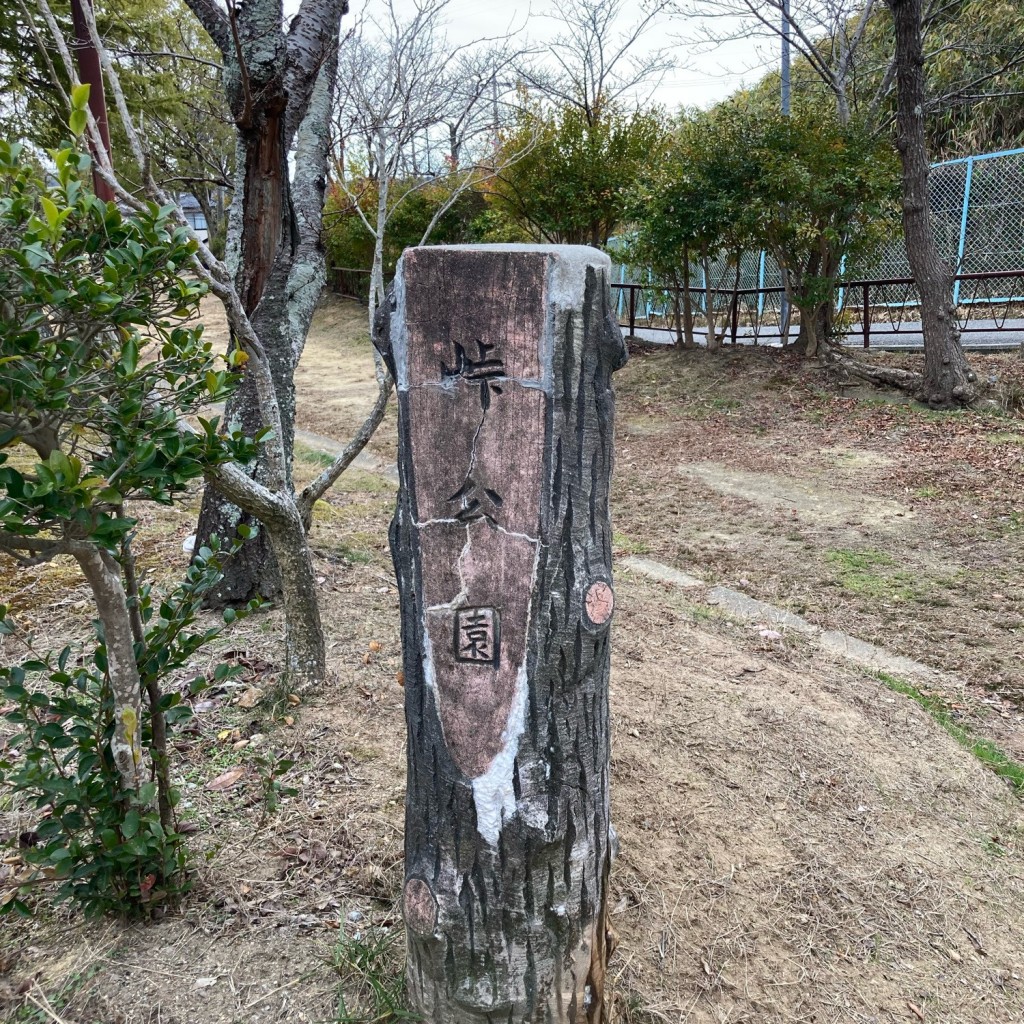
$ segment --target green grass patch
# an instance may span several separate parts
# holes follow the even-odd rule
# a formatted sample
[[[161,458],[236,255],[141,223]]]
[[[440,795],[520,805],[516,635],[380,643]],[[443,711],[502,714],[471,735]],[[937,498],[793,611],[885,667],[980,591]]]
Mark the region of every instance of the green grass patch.
[[[623,533],[613,532],[613,546],[616,551],[629,555],[643,555],[649,553],[650,549],[648,545],[642,541],[634,540]]]
[[[350,466],[334,487],[343,491],[378,494],[392,493],[397,489],[397,485],[385,476],[381,474],[370,472]]]
[[[716,608],[715,609],[702,605],[691,605],[688,609],[694,622],[710,622],[720,620],[724,620],[724,614]]]
[[[342,544],[337,548],[340,554],[351,563],[365,565],[373,563],[374,559],[374,555],[369,552]]]
[[[907,601],[920,598],[922,594],[919,576],[913,572],[892,569],[896,561],[885,552],[872,549],[854,550],[844,549],[826,551],[825,559],[835,569],[841,586],[852,594],[873,599]]]
[[[873,549],[865,549],[857,551],[849,549],[835,549],[826,553],[827,560],[838,567],[841,572],[864,572],[878,566],[890,566],[894,564],[894,559],[888,553]]]
[[[321,545],[321,549],[352,564],[366,565],[374,563],[377,559],[376,553],[372,550],[373,544],[372,538],[368,540],[366,534],[354,534],[343,540],[334,540],[328,539]]]
[[[326,468],[333,464],[335,456],[329,452],[308,445],[302,442],[296,441],[294,445],[294,457],[307,464],[321,468]]]
[[[55,993],[47,995],[37,988],[34,1001],[28,1000],[21,1006],[15,1010],[13,1016],[7,1019],[13,1024],[50,1024],[51,1021],[64,1019],[53,1015],[55,1011],[66,1008],[83,987],[97,975],[102,969],[100,964],[92,964],[83,970],[73,972],[61,985]]]
[[[994,444],[1009,444],[1024,445],[1024,434],[1007,432],[998,432],[986,436],[986,440]]]
[[[407,1003],[404,966],[401,945],[395,933],[370,927],[351,937],[343,933],[333,950],[332,965],[340,978],[339,1001],[336,1024],[393,1024],[400,1021],[417,1021],[421,1018],[409,1009]]]
[[[373,493],[395,492],[396,484],[384,475],[357,468],[351,464],[334,485],[333,490],[348,492]],[[324,450],[307,445],[302,442],[296,442],[294,448],[295,458],[309,466],[319,469],[326,469],[334,463],[336,456]]]
[[[925,405],[909,399],[901,393],[858,397],[858,404],[863,407],[870,408],[890,407],[893,413],[903,419],[942,422],[954,417],[963,418],[968,414],[959,409],[944,410],[940,409],[933,409]]]
[[[742,403],[739,399],[728,397],[717,397],[711,400],[709,404],[712,409],[726,411],[736,409],[741,407]]]
[[[966,727],[956,722],[948,706],[939,698],[923,693],[913,685],[887,673],[878,672],[877,676],[883,684],[893,691],[908,697],[916,703],[934,719],[959,745],[970,752],[982,763],[997,775],[1008,780],[1019,794],[1024,794],[1024,766],[1012,759],[993,742],[976,736]]]

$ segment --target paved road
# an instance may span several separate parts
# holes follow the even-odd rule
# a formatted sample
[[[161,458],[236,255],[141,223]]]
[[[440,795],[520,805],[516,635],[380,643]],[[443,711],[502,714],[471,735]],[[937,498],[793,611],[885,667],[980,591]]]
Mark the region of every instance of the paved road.
[[[971,332],[961,334],[964,348],[980,351],[1012,351],[1024,344],[1024,318],[999,324],[993,320],[970,321]],[[871,324],[870,348],[889,351],[919,350],[924,348],[921,323],[908,322],[901,325],[898,331],[885,324]],[[637,326],[636,337],[659,344],[671,344],[675,338],[675,331]],[[853,348],[862,348],[863,330],[861,324],[853,324],[845,344]],[[754,343],[752,329],[740,327],[737,338],[739,344],[749,345]],[[779,347],[779,338],[762,338],[757,342],[764,346]],[[704,343],[701,332],[694,332],[698,343]]]

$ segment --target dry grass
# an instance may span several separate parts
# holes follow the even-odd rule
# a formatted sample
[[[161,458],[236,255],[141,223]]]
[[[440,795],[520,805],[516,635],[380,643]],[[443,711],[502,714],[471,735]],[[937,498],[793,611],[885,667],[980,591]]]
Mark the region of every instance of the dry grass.
[[[840,629],[926,662],[993,694],[1000,709],[1015,717],[1024,698],[1024,656],[1016,636],[1024,624],[1024,451],[1016,440],[1021,419],[964,413],[935,414],[879,392],[838,388],[819,370],[803,367],[781,355],[740,351],[716,359],[697,352],[678,359],[672,352],[636,358],[619,377],[620,423],[614,522],[626,545],[641,543],[649,554],[680,568],[697,567],[710,580],[740,587],[754,596],[801,612],[826,629]],[[978,357],[978,369],[986,378],[1017,374],[1024,364],[1010,355]],[[848,571],[850,559],[875,558],[875,564],[856,575]]]
[[[680,593],[620,570],[613,642],[613,814],[622,849],[612,879],[611,907],[621,944],[613,961],[613,1018],[626,1024],[814,1024],[884,1022],[987,1024],[1024,1020],[1020,951],[1024,946],[1024,819],[1019,801],[911,700],[792,641],[766,643],[757,629],[690,606]],[[275,614],[248,620],[209,657],[239,659],[265,696],[253,710],[237,706],[238,689],[208,695],[174,759],[197,857],[196,885],[179,912],[145,928],[89,923],[41,904],[35,920],[3,924],[0,970],[8,1019],[76,1024],[208,1024],[334,1021],[341,979],[334,967],[337,936],[400,934],[404,742],[397,598],[385,545],[391,484],[358,472],[345,478],[317,514],[313,538],[332,676],[323,694],[293,708],[276,685],[280,624]],[[871,456],[829,476],[889,499],[894,496],[871,482],[875,457],[893,458],[892,448],[834,424],[815,434],[812,413],[834,402],[790,369],[766,361],[749,382],[727,359],[690,369],[638,359],[619,376],[620,443],[615,525],[623,537],[679,564],[748,580],[755,595],[819,602],[820,579],[809,571],[848,527],[820,538],[813,524],[672,476],[683,444],[720,442],[718,460],[800,479],[818,471],[826,446]],[[341,440],[373,400],[371,360],[356,310],[331,307],[320,317],[303,365],[318,367],[300,402],[302,428]],[[55,638],[83,632],[89,615],[84,592],[55,565],[19,579],[19,607],[40,635]],[[172,579],[184,563],[180,545],[193,520],[195,505],[146,524],[141,548],[151,580]],[[254,755],[262,749],[296,759],[285,782],[300,791],[265,822]],[[248,767],[240,785],[224,794],[205,790],[205,782],[239,761]],[[351,382],[348,402],[326,403],[334,378]],[[913,529],[933,529],[928,510],[918,510]],[[846,606],[831,588],[823,616]],[[376,444],[383,455],[394,442],[390,423]],[[779,423],[780,410],[795,407],[797,428]],[[297,461],[299,479],[317,469],[311,456]],[[0,829],[28,820],[6,811]],[[791,529],[806,541],[779,541]]]

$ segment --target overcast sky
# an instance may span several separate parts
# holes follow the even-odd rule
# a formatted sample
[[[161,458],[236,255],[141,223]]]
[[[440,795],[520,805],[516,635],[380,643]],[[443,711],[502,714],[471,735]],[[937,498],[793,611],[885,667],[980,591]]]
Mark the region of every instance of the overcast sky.
[[[649,48],[671,47],[680,68],[668,74],[652,98],[672,110],[681,105],[706,107],[724,98],[741,86],[752,84],[760,77],[767,62],[775,59],[775,43],[762,40],[739,40],[710,51],[697,43],[698,27],[683,20],[665,20],[649,31],[640,44]],[[457,45],[484,37],[500,35],[511,29],[521,31],[538,45],[558,33],[558,22],[547,15],[558,8],[556,0],[450,0],[447,12],[449,41]],[[372,10],[376,0],[352,0],[352,15]],[[412,0],[395,0],[399,12],[413,11]]]

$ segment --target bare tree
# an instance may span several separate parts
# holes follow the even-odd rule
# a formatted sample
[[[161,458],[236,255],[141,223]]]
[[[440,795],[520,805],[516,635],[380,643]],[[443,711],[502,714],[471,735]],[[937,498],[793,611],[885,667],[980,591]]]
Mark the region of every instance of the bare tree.
[[[646,4],[629,27],[621,28],[625,14],[635,9],[627,0],[565,0],[553,16],[563,26],[548,48],[552,62],[535,60],[521,62],[520,72],[526,82],[551,99],[581,109],[591,125],[598,118],[603,105],[621,103],[641,92],[651,92],[677,63],[664,48],[642,53],[638,52],[638,42],[651,30],[662,13],[673,6],[670,0],[659,0]]]
[[[908,27],[901,41],[898,25],[893,43],[880,50],[871,36],[887,6],[896,18],[896,5],[876,0],[686,0],[677,7],[682,14],[701,20],[704,40],[711,45],[754,35],[775,39],[785,35],[814,80],[833,98],[837,118],[845,124],[855,116],[880,132],[893,127],[892,93],[896,87],[896,142],[904,163],[904,228],[909,262],[921,297],[925,352],[925,375],[883,371],[845,358],[842,364],[855,372],[911,390],[933,405],[961,404],[973,398],[972,375],[960,343],[952,301],[952,269],[943,265],[936,247],[924,258],[921,250],[933,236],[927,192],[928,160],[924,119],[974,98],[991,97],[993,84],[1007,72],[1024,64],[1024,47],[1010,47],[1004,52],[982,53],[966,79],[929,95],[926,71],[929,61],[948,51],[977,52],[967,25],[950,33],[951,18],[960,11],[946,0],[919,0],[912,15],[900,4],[900,16],[916,19],[919,47],[912,57],[907,58]],[[912,107],[905,110],[906,89],[917,97]],[[924,261],[929,266],[924,279],[918,275]],[[938,287],[940,279],[948,281],[948,290]],[[913,66],[918,80],[908,81]],[[919,214],[907,214],[923,203]],[[911,126],[909,116],[921,122]]]
[[[327,273],[320,234],[329,145],[329,118],[334,94],[339,25],[348,0],[304,0],[286,30],[281,0],[254,0],[242,6],[230,0],[225,9],[213,0],[187,0],[190,7],[222,53],[225,92],[237,132],[236,180],[230,213],[227,256],[239,300],[265,350],[280,413],[284,488],[290,492],[295,408],[294,374]],[[217,598],[225,604],[278,595],[284,582],[268,531],[262,531],[228,567]],[[206,489],[196,536],[200,545],[215,535],[231,535],[242,517],[237,507],[214,489]],[[252,435],[264,426],[253,380],[250,373],[227,405],[227,423]],[[266,458],[250,468],[256,479],[267,480]],[[294,173],[289,172],[290,153],[294,153]]]
[[[127,93],[130,110],[144,110],[146,135],[157,181],[172,194],[190,193],[196,200],[206,222],[210,239],[222,245],[226,232],[227,208],[235,178],[235,129],[221,85],[221,55],[182,0],[168,3],[160,23],[161,35],[147,48],[143,48],[125,14],[109,9],[104,13],[120,28],[120,39],[107,38],[106,45]],[[170,91],[173,80],[172,101],[150,105],[145,102],[152,82],[155,93]],[[134,167],[118,168],[125,184],[134,185]],[[135,87],[133,95],[125,72],[130,72]]]
[[[478,45],[461,54],[452,70],[456,84],[455,93],[447,110],[441,112],[439,122],[446,159],[452,168],[461,167],[467,154],[471,158],[493,151],[499,131],[511,121],[514,109],[515,87],[520,84],[514,67],[525,51],[506,38],[493,43]]]
[[[884,130],[891,126],[893,118],[891,99],[895,85],[896,59],[893,43],[879,45],[887,30],[883,23],[887,4],[876,0],[678,0],[674,7],[695,29],[704,45],[714,47],[734,40],[757,38],[775,41],[785,35],[812,80],[823,86],[834,99],[837,117],[844,123],[856,115]],[[1019,45],[1001,47],[979,44],[974,31],[980,13],[968,3],[951,3],[947,0],[921,0],[922,56],[926,66],[942,54],[973,54],[967,74],[950,85],[928,93],[925,109],[930,115],[960,104],[998,96],[998,79],[1024,63],[1024,53]],[[758,67],[764,71],[775,64],[773,53]]]
[[[833,98],[838,119],[847,124],[855,110],[862,105],[877,106],[888,90],[892,80],[885,74],[873,78],[874,89],[867,90],[863,84],[865,68],[856,63],[873,14],[879,5],[876,0],[686,0],[677,6],[681,14],[700,23],[700,34],[705,45],[716,46],[738,39],[762,38],[775,40],[785,34],[791,46]]]
[[[180,221],[195,243],[194,270],[224,305],[234,344],[244,353],[251,407],[230,411],[254,435],[267,432],[258,474],[250,475],[232,463],[210,469],[207,479],[221,492],[261,522],[281,573],[286,623],[286,672],[297,686],[317,684],[325,677],[325,650],[316,596],[316,583],[303,524],[303,502],[292,491],[289,468],[291,438],[285,433],[279,390],[290,396],[291,378],[281,371],[298,359],[325,273],[319,233],[329,140],[328,124],[335,78],[338,32],[345,0],[305,0],[288,33],[284,32],[280,0],[255,0],[243,10],[223,10],[211,0],[191,0],[225,57],[231,107],[246,130],[241,130],[234,273],[192,232],[179,208]],[[88,30],[149,199],[173,208],[175,204],[152,178],[145,141],[129,113],[120,81],[99,35],[91,8],[85,7]],[[123,205],[138,208],[143,202],[120,183],[102,146],[96,119],[90,115],[87,130],[100,159],[99,172]],[[37,0],[72,84],[77,82],[75,67],[47,0]],[[294,142],[294,177],[288,179],[286,138]],[[275,86],[288,97],[285,106],[274,105],[275,74],[288,84]],[[227,532],[234,536],[237,515]]]
[[[969,403],[975,398],[974,375],[970,370],[960,340],[953,295],[953,272],[939,253],[930,212],[928,185],[930,166],[925,130],[927,103],[922,25],[922,0],[885,0],[893,16],[895,35],[895,68],[897,84],[897,144],[903,168],[903,225],[908,259],[921,302],[925,355],[925,370],[919,397],[934,407]]]
[[[444,185],[446,193],[419,241],[425,245],[441,217],[476,183],[494,174],[495,146],[479,144],[493,137],[494,92],[499,78],[521,54],[506,39],[482,40],[456,47],[448,45],[443,21],[451,0],[417,0],[410,18],[400,17],[392,0],[385,0],[380,18],[371,17],[358,26],[343,47],[340,59],[336,130],[344,159],[361,161],[364,173],[349,178],[344,165],[339,168],[341,185],[374,242],[368,318],[372,332],[375,310],[384,299],[384,246],[388,223],[404,200],[430,185]],[[370,191],[359,187],[368,180],[376,187]],[[503,166],[518,155],[504,154]]]

